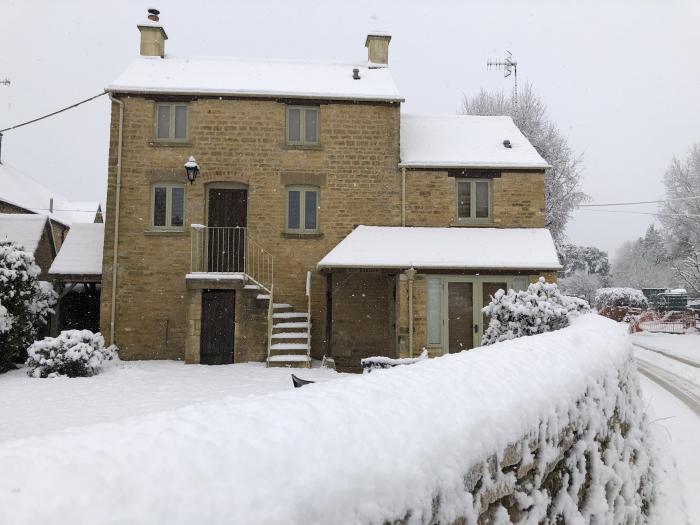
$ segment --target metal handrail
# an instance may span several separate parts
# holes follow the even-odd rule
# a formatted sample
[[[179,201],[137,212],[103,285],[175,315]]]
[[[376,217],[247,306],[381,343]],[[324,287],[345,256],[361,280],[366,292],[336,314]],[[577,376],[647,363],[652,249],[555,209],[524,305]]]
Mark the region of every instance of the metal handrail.
[[[308,322],[307,331],[307,356],[311,357],[310,356],[311,342],[311,272],[307,271],[306,287],[305,290],[307,298],[307,324]]]
[[[192,224],[190,268],[191,273],[205,272],[214,273],[245,273],[250,280],[257,284],[264,290],[269,293],[272,287],[274,278],[274,257],[250,236],[248,228],[244,227],[214,227],[197,224]]]

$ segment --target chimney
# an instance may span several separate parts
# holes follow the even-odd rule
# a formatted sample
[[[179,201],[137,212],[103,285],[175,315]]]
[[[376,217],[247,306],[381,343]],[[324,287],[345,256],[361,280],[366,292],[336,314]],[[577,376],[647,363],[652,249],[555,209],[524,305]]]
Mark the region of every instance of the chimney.
[[[374,32],[370,32],[367,36],[365,45],[368,49],[368,60],[370,63],[388,65],[388,48],[391,37],[388,33],[376,31]]]
[[[165,49],[165,41],[168,37],[159,21],[159,17],[160,11],[156,9],[152,8],[148,10],[148,18],[146,22],[137,26],[140,32],[140,55],[145,56],[155,56],[164,57]]]

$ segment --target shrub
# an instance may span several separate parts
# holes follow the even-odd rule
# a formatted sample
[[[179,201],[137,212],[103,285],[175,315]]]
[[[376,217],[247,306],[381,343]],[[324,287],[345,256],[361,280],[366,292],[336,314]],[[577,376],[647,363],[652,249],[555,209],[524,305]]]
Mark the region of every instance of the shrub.
[[[47,323],[49,315],[54,312],[51,308],[56,302],[57,296],[50,283],[41,282],[37,280],[40,271],[32,254],[25,251],[21,245],[9,240],[0,240],[0,302],[2,306],[0,313],[0,323],[3,327],[0,331],[0,373],[14,368],[15,364],[23,361],[25,349],[35,340],[39,328]]]
[[[595,308],[600,311],[605,307],[622,306],[644,309],[648,308],[649,304],[647,299],[640,290],[632,288],[616,287],[610,288],[601,288],[597,290],[594,301]]]
[[[35,342],[27,349],[28,357],[26,364],[30,369],[27,374],[31,377],[55,377],[63,375],[70,377],[85,377],[98,374],[104,361],[118,359],[116,347],[112,346],[104,348],[104,339],[100,333],[96,334],[88,330],[69,330],[63,332],[56,338],[48,337],[40,341]]]
[[[556,284],[547,282],[541,277],[537,283],[530,284],[527,290],[517,292],[513,290],[498,290],[489,305],[483,308],[483,312],[491,317],[490,323],[482,341],[482,345],[489,345],[505,340],[557,330],[568,326],[571,318],[588,311],[590,307],[585,300],[561,294]]]

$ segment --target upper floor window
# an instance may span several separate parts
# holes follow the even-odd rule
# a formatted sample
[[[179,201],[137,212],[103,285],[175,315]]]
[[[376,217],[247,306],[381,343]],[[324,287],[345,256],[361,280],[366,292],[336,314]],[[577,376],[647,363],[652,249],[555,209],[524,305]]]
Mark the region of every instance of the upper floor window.
[[[286,128],[287,143],[291,145],[317,145],[319,142],[319,107],[287,106],[287,124]]]
[[[181,229],[184,225],[184,205],[185,187],[183,184],[169,183],[160,183],[153,186],[152,190],[151,205],[151,226],[156,229],[160,228],[165,229]]]
[[[317,233],[319,230],[318,222],[319,198],[319,188],[314,186],[287,186],[287,207],[286,230],[291,233]]]
[[[188,105],[180,103],[156,103],[156,139],[163,141],[185,141],[188,137]]]
[[[456,214],[458,222],[486,222],[490,221],[492,216],[491,203],[491,180],[457,180],[457,185]]]

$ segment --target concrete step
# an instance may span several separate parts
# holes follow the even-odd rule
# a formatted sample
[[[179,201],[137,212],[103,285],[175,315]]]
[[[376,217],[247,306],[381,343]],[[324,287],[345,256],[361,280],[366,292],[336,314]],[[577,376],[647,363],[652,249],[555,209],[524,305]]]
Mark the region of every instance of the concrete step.
[[[304,355],[277,355],[268,357],[268,365],[272,367],[278,366],[295,367],[304,367],[311,368],[311,357]]]
[[[269,300],[270,296],[269,294],[260,294],[256,296],[257,301],[258,300]]]
[[[247,284],[242,287],[246,290],[259,290],[262,288],[258,285],[256,284]]]
[[[274,333],[270,336],[274,339],[304,339],[308,338],[308,332],[280,332],[278,333]]]
[[[283,351],[292,351],[303,350],[307,351],[309,349],[309,345],[306,343],[275,343],[270,346],[270,350]]]
[[[299,322],[282,322],[273,324],[273,330],[276,329],[303,328],[310,329],[310,323],[306,321],[301,321]]]
[[[273,313],[273,319],[286,319],[299,318],[308,319],[309,314],[305,312],[282,312],[278,313]]]
[[[273,303],[273,309],[289,309],[294,307],[290,304],[284,303]]]

